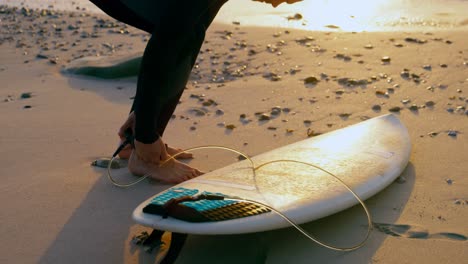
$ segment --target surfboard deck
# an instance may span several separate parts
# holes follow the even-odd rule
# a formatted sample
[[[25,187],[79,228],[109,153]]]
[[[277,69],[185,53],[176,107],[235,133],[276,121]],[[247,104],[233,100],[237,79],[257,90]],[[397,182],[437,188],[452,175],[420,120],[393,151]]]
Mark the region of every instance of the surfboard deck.
[[[320,170],[299,163],[276,163],[267,165],[253,173],[249,160],[244,160],[216,170],[177,185],[148,199],[139,205],[133,212],[133,219],[139,224],[156,229],[187,234],[239,234],[272,230],[291,226],[273,211],[230,220],[206,222],[188,222],[170,217],[164,218],[159,215],[144,213],[143,209],[156,199],[176,188],[194,190],[193,193],[209,192],[244,198],[265,203],[280,211],[298,224],[315,220],[341,211],[359,203],[350,193],[332,177]],[[394,114],[388,114],[361,122],[357,124],[278,148],[252,158],[256,166],[274,160],[293,160],[310,163],[325,169],[341,179],[364,200],[376,194],[395,180],[405,168],[410,158],[411,145],[407,129]]]

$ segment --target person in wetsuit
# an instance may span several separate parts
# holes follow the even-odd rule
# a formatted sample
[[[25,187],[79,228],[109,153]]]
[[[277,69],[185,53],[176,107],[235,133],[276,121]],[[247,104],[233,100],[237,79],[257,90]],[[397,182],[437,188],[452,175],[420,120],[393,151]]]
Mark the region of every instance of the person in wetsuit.
[[[120,21],[147,32],[151,34],[142,58],[138,77],[136,95],[129,116],[119,130],[121,141],[125,138],[125,131],[131,127],[134,137],[134,148],[129,156],[125,151],[120,157],[129,157],[128,169],[135,175],[149,174],[151,178],[170,183],[178,183],[199,176],[202,172],[176,160],[172,160],[160,166],[161,162],[180,151],[164,144],[162,137],[165,129],[179,101],[204,40],[206,31],[220,9],[229,0],[99,0],[89,0],[108,15]],[[272,4],[275,7],[283,2],[293,3],[301,0],[253,0]],[[191,157],[190,153],[184,153],[181,158]]]

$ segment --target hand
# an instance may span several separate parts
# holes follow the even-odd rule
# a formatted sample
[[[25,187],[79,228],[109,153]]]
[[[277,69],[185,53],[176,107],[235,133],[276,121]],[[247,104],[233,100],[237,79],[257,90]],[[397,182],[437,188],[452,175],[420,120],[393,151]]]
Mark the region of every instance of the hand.
[[[129,128],[131,128],[132,134],[134,134],[135,124],[135,116],[134,112],[131,112],[128,117],[126,121],[124,123],[120,128],[118,132],[118,134],[121,140],[125,140],[125,131]]]
[[[253,0],[253,1],[269,3],[270,4],[275,8],[282,3],[286,3],[291,4],[298,2],[300,2],[303,0]]]
[[[133,134],[134,134],[135,124],[135,116],[134,112],[131,112],[127,119],[124,123],[120,128],[118,132],[118,135],[120,139],[120,141],[119,145],[123,143],[124,140],[125,142],[125,131],[129,128],[131,129],[132,133]],[[121,150],[119,154],[118,154],[120,158],[124,159],[128,159],[129,158],[132,151],[132,145],[130,144],[125,147],[125,148]]]

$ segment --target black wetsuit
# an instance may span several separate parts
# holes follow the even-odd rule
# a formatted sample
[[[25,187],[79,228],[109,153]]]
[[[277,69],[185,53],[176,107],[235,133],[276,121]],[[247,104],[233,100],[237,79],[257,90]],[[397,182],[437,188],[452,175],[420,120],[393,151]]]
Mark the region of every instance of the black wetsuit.
[[[110,16],[120,21],[150,33],[151,37],[145,49],[142,59],[135,98],[132,108],[136,115],[135,132],[135,139],[146,144],[155,142],[163,133],[180,99],[205,37],[205,32],[222,6],[228,0],[144,0],[151,1],[150,5],[154,6],[154,18],[149,19],[134,9],[130,8],[119,0],[89,0]],[[147,10],[141,10],[147,14]]]

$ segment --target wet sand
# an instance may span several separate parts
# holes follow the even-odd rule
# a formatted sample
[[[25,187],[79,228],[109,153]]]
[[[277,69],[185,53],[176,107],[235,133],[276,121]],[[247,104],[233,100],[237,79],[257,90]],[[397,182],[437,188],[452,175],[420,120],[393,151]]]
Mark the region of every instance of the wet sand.
[[[466,248],[468,187],[466,157],[468,146],[468,55],[466,31],[390,32],[357,33],[345,32],[318,32],[215,24],[210,29],[187,88],[164,136],[170,145],[185,148],[208,144],[221,144],[254,155],[312,136],[350,125],[372,117],[391,112],[399,116],[409,130],[413,145],[410,163],[399,180],[366,202],[378,227],[364,248],[350,253],[332,252],[309,242],[292,229],[236,236],[190,236],[177,263],[352,263],[463,263],[468,257]],[[0,193],[2,213],[0,235],[4,245],[0,250],[0,263],[154,263],[154,256],[131,243],[132,237],[148,229],[132,223],[131,213],[136,206],[150,196],[171,186],[148,180],[130,189],[115,188],[108,182],[104,169],[90,166],[94,159],[111,155],[117,144],[117,130],[127,114],[135,92],[136,78],[130,74],[114,80],[64,73],[71,66],[107,66],[140,56],[149,35],[103,16],[49,11],[17,10],[1,7],[0,12],[0,119],[3,125],[0,142],[2,184]],[[346,245],[359,241],[366,231],[364,213],[357,207],[319,221],[308,223],[304,227],[326,241]],[[236,161],[238,157],[199,152],[190,163],[205,170],[214,169]],[[133,177],[123,172],[123,177]]]

